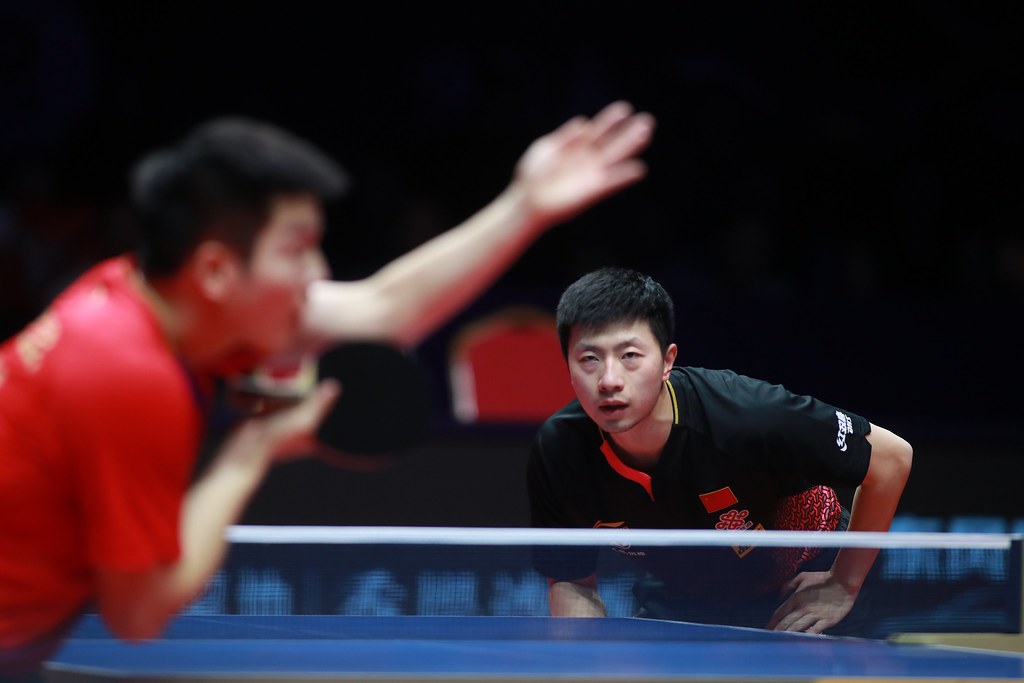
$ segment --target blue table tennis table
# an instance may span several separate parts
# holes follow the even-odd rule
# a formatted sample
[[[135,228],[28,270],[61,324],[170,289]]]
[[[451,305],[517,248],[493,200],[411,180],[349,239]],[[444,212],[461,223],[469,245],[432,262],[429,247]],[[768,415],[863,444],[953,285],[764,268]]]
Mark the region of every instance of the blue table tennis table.
[[[146,683],[169,681],[376,681],[561,681],[747,681],[751,682],[869,680],[880,681],[971,680],[983,681],[1024,679],[1024,654],[929,645],[898,644],[875,640],[767,632],[763,630],[628,618],[580,619],[537,617],[409,616],[377,617],[341,616],[190,616],[176,618],[163,639],[143,644],[125,644],[112,639],[95,617],[86,617],[48,666],[48,682],[123,681]]]

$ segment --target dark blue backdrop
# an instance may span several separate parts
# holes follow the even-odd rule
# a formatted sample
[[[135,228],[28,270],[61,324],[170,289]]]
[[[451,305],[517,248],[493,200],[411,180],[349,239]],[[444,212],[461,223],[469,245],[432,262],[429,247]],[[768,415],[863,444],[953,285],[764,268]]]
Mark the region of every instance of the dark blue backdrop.
[[[583,272],[610,262],[646,270],[668,285],[677,302],[682,363],[736,369],[839,404],[908,436],[919,453],[906,504],[1015,514],[1024,448],[1021,429],[1021,313],[1024,296],[1024,245],[1021,156],[1024,109],[1020,39],[1024,7],[1013,3],[686,3],[518,2],[509,4],[184,2],[140,5],[52,0],[29,3],[0,0],[0,326],[5,336],[16,330],[83,266],[133,244],[122,206],[127,169],[142,152],[172,140],[205,117],[230,113],[266,118],[312,139],[338,158],[355,177],[351,197],[332,209],[328,251],[337,275],[356,278],[468,215],[500,190],[527,143],[575,113],[592,113],[612,99],[625,98],[658,116],[647,181],[542,238],[491,290],[417,351],[435,378],[438,438],[446,455],[429,468],[442,482],[479,447],[513,460],[475,474],[492,483],[495,472],[516,472],[528,430],[460,429],[448,418],[444,357],[452,334],[461,324],[513,302],[552,307],[561,289]],[[315,476],[284,473],[254,508],[260,519],[360,517],[292,508],[290,491],[317,485]],[[391,521],[417,518],[394,500],[381,500],[370,519]],[[473,503],[460,518],[491,520],[486,497]],[[392,491],[404,480],[383,478],[367,490]]]

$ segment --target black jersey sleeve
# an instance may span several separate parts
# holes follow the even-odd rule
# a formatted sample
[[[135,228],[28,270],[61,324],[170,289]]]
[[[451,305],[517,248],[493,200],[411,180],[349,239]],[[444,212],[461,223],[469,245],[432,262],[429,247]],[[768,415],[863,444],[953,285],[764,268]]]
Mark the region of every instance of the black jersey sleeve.
[[[586,506],[586,497],[591,494],[587,487],[585,469],[578,464],[587,455],[579,450],[586,447],[566,431],[565,422],[553,417],[541,427],[531,446],[527,469],[527,486],[530,504],[532,526],[539,528],[578,528],[584,525],[585,515],[581,513],[581,506]],[[596,572],[597,548],[582,546],[537,545],[532,550],[533,565],[540,574],[556,580],[572,580],[586,577]]]
[[[871,426],[865,418],[810,396],[793,393],[782,386],[727,371],[699,371],[688,375],[697,389],[702,425],[724,451],[742,454],[753,466],[770,470],[795,491],[808,485],[858,486],[866,474],[870,458],[870,444],[865,440]]]

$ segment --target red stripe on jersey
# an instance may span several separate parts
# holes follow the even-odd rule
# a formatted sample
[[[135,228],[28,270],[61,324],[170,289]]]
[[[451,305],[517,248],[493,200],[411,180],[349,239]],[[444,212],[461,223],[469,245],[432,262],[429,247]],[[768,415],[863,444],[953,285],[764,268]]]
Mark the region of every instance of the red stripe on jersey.
[[[608,442],[604,440],[600,449],[604,455],[608,463],[619,475],[640,485],[644,488],[652,501],[654,500],[651,481],[651,477],[647,474],[643,472],[630,467],[621,461]]]

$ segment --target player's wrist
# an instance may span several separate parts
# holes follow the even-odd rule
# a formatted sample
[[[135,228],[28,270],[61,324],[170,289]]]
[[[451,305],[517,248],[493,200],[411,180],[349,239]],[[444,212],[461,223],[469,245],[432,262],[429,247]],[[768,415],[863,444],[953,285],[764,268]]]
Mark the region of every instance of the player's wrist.
[[[839,564],[839,557],[833,566],[830,572],[831,578],[831,583],[839,587],[850,596],[856,597],[859,593],[863,585],[864,579],[863,573],[851,571]]]
[[[223,446],[215,463],[222,467],[245,471],[257,479],[268,469],[272,453],[272,446],[266,417],[249,418],[240,423]]]
[[[528,186],[528,181],[516,177],[492,203],[492,207],[504,216],[504,223],[510,226],[510,231],[532,238],[557,222],[553,215],[537,203],[531,195]]]

